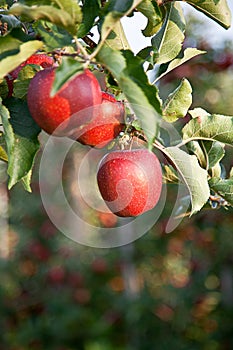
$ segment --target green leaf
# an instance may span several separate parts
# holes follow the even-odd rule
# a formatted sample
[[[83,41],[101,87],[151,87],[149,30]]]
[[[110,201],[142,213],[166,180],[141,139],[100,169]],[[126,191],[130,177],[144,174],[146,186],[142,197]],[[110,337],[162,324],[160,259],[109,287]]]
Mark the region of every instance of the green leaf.
[[[233,206],[233,180],[232,178],[228,179],[215,178],[211,178],[209,182],[210,188],[217,193],[223,198],[230,204]]]
[[[38,50],[42,48],[43,47],[43,43],[41,41],[37,40],[33,40],[22,44],[19,47],[19,53],[12,55],[9,56],[5,58],[0,61],[0,79],[1,79],[10,72],[17,67],[23,62],[27,59]]]
[[[39,66],[30,64],[27,65],[21,69],[16,80],[13,83],[13,95],[15,98],[19,98],[22,99],[26,97],[28,91],[28,87],[31,80],[34,77],[35,73],[39,71],[40,70]]]
[[[204,205],[207,201],[209,197],[210,193],[207,178],[208,175],[206,170],[205,170],[199,166],[196,156],[187,154],[187,153],[177,147],[168,147],[161,150],[171,161],[173,165],[179,174],[183,183],[187,186],[191,199],[191,215],[199,211]]]
[[[186,48],[184,51],[183,56],[179,58],[174,59],[168,66],[166,70],[167,71],[165,71],[157,77],[153,83],[155,83],[164,76],[174,69],[191,59],[197,56],[198,55],[206,53],[205,51],[199,50],[195,48]]]
[[[55,5],[59,4],[59,8],[53,6],[47,5],[40,5],[42,6],[35,5],[30,7],[19,3],[14,4],[10,9],[10,13],[17,16],[21,16],[25,17],[30,20],[37,20],[42,19],[48,21],[64,28],[69,32],[75,36],[77,29],[76,25],[81,23],[82,19],[81,9],[75,0],[66,0],[64,1],[55,1]]]
[[[1,135],[0,133],[0,160],[7,162],[8,160],[8,156],[6,150],[6,145],[5,140],[2,133]]]
[[[202,115],[198,115],[187,123],[182,130],[183,134],[183,140],[194,139],[198,139],[215,140],[226,144],[233,145],[233,117],[229,116],[217,115],[209,115],[206,111],[205,115],[202,111]]]
[[[89,32],[92,28],[95,20],[99,13],[100,5],[99,1],[97,0],[85,0],[82,8],[83,18],[82,22],[78,30],[78,37],[83,37],[89,33]]]
[[[71,46],[72,44],[72,35],[67,32],[66,30],[51,23],[43,21],[44,20],[37,20],[33,25],[33,26],[35,33],[42,37],[48,51],[51,51],[58,48],[62,48],[66,46]]]
[[[53,86],[51,92],[51,97],[53,97],[62,87],[69,80],[74,78],[74,76],[83,72],[83,64],[82,64],[76,60],[71,57],[63,57],[62,63],[61,64],[56,70],[55,78],[53,84]]]
[[[153,48],[157,51],[156,63],[159,64],[165,63],[174,59],[178,55],[181,50],[184,39],[185,23],[181,6],[177,3],[173,3],[166,6],[167,12],[163,25],[160,29],[151,40]]]
[[[209,169],[214,167],[216,164],[220,162],[223,157],[224,157],[225,153],[224,145],[222,143],[215,141],[216,142],[206,141],[205,140],[204,145],[208,159],[208,167]]]
[[[10,122],[14,133],[20,136],[34,140],[37,136],[41,130],[40,128],[33,119],[28,109],[27,102],[23,100],[14,98],[13,97],[5,101],[5,105],[8,109],[10,113]]]
[[[12,55],[18,52],[19,52],[20,46],[23,43],[18,39],[11,36],[13,35],[8,34],[8,35],[1,37],[0,44],[0,60],[1,60],[9,55]]]
[[[185,1],[191,5],[198,10],[202,12],[209,17],[225,28],[229,28],[231,25],[231,12],[227,3],[227,0],[182,0]]]
[[[131,8],[134,2],[134,0],[123,0],[125,1],[119,0],[110,0],[109,2],[108,11],[116,14],[116,16],[118,16],[117,14],[121,15],[122,16]]]
[[[7,150],[8,158],[12,150],[14,143],[14,136],[13,129],[9,122],[10,115],[8,109],[2,104],[2,100],[0,98],[0,112],[1,120],[3,125],[5,141],[6,141]]]
[[[114,49],[119,50],[125,50],[130,49],[130,46],[127,39],[122,25],[120,21],[119,21],[115,24],[114,28],[108,36],[109,37],[105,40],[105,44],[109,46]]]
[[[10,177],[8,186],[10,190],[14,185],[25,177],[31,170],[34,163],[35,155],[39,149],[40,145],[37,139],[32,140],[15,134],[15,140],[9,160],[8,173]]]
[[[175,121],[179,118],[185,117],[192,103],[192,88],[188,80],[187,79],[183,79],[180,84],[168,97],[164,103],[163,108],[163,117],[166,121],[170,122],[174,122]]]
[[[31,139],[26,137],[15,134],[9,118],[10,116],[8,109],[4,106],[0,104],[0,113],[2,120],[4,132],[5,139],[7,147],[8,159],[8,171],[9,179],[8,188],[11,189],[15,184],[21,180],[23,180],[26,189],[30,192],[30,186],[28,182],[29,177],[34,163],[35,156],[40,146],[38,141],[35,135],[35,130],[33,134],[32,132],[33,128],[30,128],[30,132],[25,128],[27,131],[23,130],[23,121],[20,125],[14,124],[14,128],[18,131],[21,131],[21,134],[30,135]],[[10,104],[13,105],[13,103]]]
[[[147,37],[152,36],[157,32],[161,25],[162,19],[163,19],[161,11],[156,1],[150,0],[144,0],[137,6],[137,10],[143,14],[148,20],[148,22],[145,29],[143,30],[142,31],[143,35]]]
[[[157,88],[150,84],[146,75],[143,69],[142,62],[138,57],[133,56],[133,53],[129,51],[124,51],[124,57],[121,52],[114,50],[109,47],[104,46],[98,54],[98,61],[105,65],[115,78],[128,101],[136,116],[141,120],[143,128],[148,139],[150,148],[158,130],[158,125],[161,120],[161,106],[158,94]]]

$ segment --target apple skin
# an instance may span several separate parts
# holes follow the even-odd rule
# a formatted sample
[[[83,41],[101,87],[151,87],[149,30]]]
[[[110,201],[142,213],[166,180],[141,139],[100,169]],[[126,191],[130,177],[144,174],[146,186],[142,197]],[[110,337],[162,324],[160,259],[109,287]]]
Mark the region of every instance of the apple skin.
[[[40,127],[49,134],[54,133],[55,136],[67,136],[69,131],[79,126],[74,125],[74,121],[79,124],[78,118],[74,118],[73,122],[71,117],[82,110],[102,103],[102,94],[100,86],[97,80],[90,70],[86,69],[83,73],[77,75],[66,83],[52,98],[50,94],[55,76],[56,67],[51,68],[47,68],[37,73],[32,79],[29,85],[27,99],[29,110],[33,118]],[[63,123],[62,128],[56,130],[61,123]],[[67,124],[62,122],[67,121]]]
[[[11,97],[13,93],[13,83],[15,79],[17,79],[19,73],[22,69],[25,66],[29,64],[34,64],[39,65],[43,68],[45,68],[52,67],[54,64],[54,59],[46,54],[34,54],[31,56],[25,61],[12,71],[5,77],[8,87],[8,97]]]
[[[88,112],[88,117],[86,112],[80,114],[78,117],[78,122],[81,126],[81,132],[77,129],[81,135],[77,137],[77,141],[83,144],[98,148],[102,148],[106,146],[109,142],[116,138],[119,134],[124,128],[124,117],[125,113],[124,104],[121,102],[116,100],[114,96],[106,92],[102,92],[102,100],[101,105],[93,109],[93,111]]]
[[[111,211],[118,216],[125,217],[138,216],[155,207],[160,198],[162,187],[162,172],[159,160],[156,155],[147,149],[135,149],[129,150],[114,151],[105,155],[100,162],[97,171],[97,181],[100,192],[104,200]]]

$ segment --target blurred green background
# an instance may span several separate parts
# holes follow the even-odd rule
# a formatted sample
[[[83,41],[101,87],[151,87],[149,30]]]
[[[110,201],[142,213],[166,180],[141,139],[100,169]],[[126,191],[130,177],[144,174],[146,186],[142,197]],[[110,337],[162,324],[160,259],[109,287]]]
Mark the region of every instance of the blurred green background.
[[[192,218],[184,218],[181,224],[171,234],[165,234],[164,229],[171,209],[175,189],[168,187],[167,205],[159,221],[148,233],[132,244],[115,249],[96,249],[82,246],[68,239],[53,226],[44,210],[40,197],[37,174],[33,178],[33,194],[28,194],[20,186],[16,186],[9,194],[6,189],[6,172],[5,165],[1,163],[0,178],[0,229],[1,234],[0,259],[0,350],[155,350],[233,350],[233,220],[232,209],[227,210],[223,208],[211,210],[208,206]],[[221,46],[212,46],[204,36],[206,25],[195,18],[189,18],[189,38],[200,48],[208,50],[206,55],[194,59],[176,70],[160,82],[161,95],[166,96],[178,85],[181,78],[185,76],[190,80],[194,91],[193,107],[200,106],[210,112],[232,115],[233,87],[233,41],[224,41]],[[94,220],[104,227],[108,227],[114,224],[114,218],[108,214],[95,216]],[[233,165],[232,158],[233,152],[229,149],[225,162],[226,172]]]

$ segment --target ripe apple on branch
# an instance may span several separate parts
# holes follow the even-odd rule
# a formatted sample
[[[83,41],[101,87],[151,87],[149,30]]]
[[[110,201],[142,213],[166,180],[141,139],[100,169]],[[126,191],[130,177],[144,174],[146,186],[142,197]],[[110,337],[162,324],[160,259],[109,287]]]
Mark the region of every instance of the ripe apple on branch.
[[[88,9],[89,1],[69,2],[70,6],[62,0],[58,3],[46,2],[26,5],[20,2],[4,7],[5,18],[9,17],[4,35],[3,59],[0,63],[0,79],[8,79],[9,91],[7,98],[3,97],[0,111],[6,147],[1,146],[2,159],[8,162],[9,188],[21,181],[30,192],[30,178],[35,156],[40,146],[38,139],[38,126],[47,133],[62,137],[68,137],[88,146],[107,149],[107,156],[101,161],[97,174],[97,178],[100,191],[109,208],[119,216],[137,216],[149,210],[157,204],[161,191],[162,181],[172,182],[177,179],[187,186],[190,199],[190,216],[208,204],[213,195],[219,196],[224,206],[233,205],[232,184],[232,171],[225,175],[221,170],[220,163],[225,153],[225,145],[233,145],[233,117],[210,113],[200,108],[192,109],[192,86],[184,76],[175,90],[162,100],[160,94],[158,82],[171,71],[199,55],[203,55],[205,51],[183,46],[186,25],[182,7],[178,1],[129,0],[125,1],[112,0],[105,2],[93,1],[92,12]],[[136,53],[132,51],[126,37],[120,20],[124,17],[134,21],[134,15],[139,12],[147,19],[147,25],[142,32],[144,36],[151,38],[151,44]],[[197,3],[189,0],[188,3],[227,29],[231,23],[231,15],[227,2],[212,1]],[[12,85],[21,70],[29,64],[39,65],[40,71],[28,79],[27,97],[21,95],[19,91],[12,92]],[[179,119],[185,122],[176,140],[168,140],[164,135],[163,128],[170,130]],[[104,74],[106,82],[106,91],[102,91],[101,83],[96,77],[95,72]],[[131,139],[142,141],[145,149],[137,149]],[[123,150],[120,143],[122,133],[129,142]],[[160,152],[169,163],[158,161],[156,152]],[[23,109],[27,117],[27,130],[20,114]],[[97,28],[99,36],[93,38],[91,32],[93,28]],[[153,71],[154,81],[148,79],[148,71]],[[213,146],[217,153],[210,152]]]

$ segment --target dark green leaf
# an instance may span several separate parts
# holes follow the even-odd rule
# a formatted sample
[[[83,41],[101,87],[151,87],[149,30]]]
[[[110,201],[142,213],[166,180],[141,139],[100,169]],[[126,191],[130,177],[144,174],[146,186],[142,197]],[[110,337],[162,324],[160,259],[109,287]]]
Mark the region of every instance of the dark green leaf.
[[[25,138],[31,139],[35,139],[41,130],[40,128],[35,122],[32,118],[29,111],[27,106],[27,102],[19,99],[13,98],[11,98],[7,100],[6,99],[5,104],[8,109],[10,113],[10,122],[13,128],[13,132],[18,135]]]
[[[114,12],[118,13],[122,15],[128,11],[132,6],[134,1],[132,0],[123,0],[125,1],[119,0],[110,0],[109,2],[108,11],[110,12]]]
[[[185,23],[181,6],[177,3],[173,3],[166,6],[167,12],[165,19],[162,26],[152,39],[152,47],[156,50],[157,54],[156,63],[160,64],[168,62],[174,59],[178,55],[181,50],[184,39]]]
[[[191,203],[192,207],[190,216],[191,215],[199,211],[204,205],[207,201],[209,197],[210,193],[207,178],[207,171],[200,167],[197,160],[196,156],[188,154],[177,147],[167,147],[161,151],[169,158],[179,174],[182,182],[186,185],[189,191],[191,199]]]
[[[209,182],[210,188],[217,193],[223,198],[230,204],[233,206],[233,180],[232,178],[228,179],[215,178],[211,178]]]
[[[182,131],[184,140],[191,139],[200,139],[215,140],[224,143],[228,144],[233,145],[233,117],[229,116],[217,115],[212,115],[202,110],[198,109],[194,111],[195,117],[186,124]],[[193,116],[192,111],[190,112]]]
[[[136,115],[142,121],[142,126],[147,136],[150,147],[158,131],[158,125],[161,120],[161,106],[158,94],[157,88],[149,84],[148,79],[143,69],[142,62],[139,58],[134,56],[130,51],[125,51],[124,54],[105,46],[103,47],[98,55],[98,61],[105,65],[114,76]]]
[[[83,37],[88,34],[91,29],[93,25],[95,20],[99,13],[100,5],[98,0],[85,0],[82,8],[83,18],[82,22],[78,30],[78,37]]]
[[[61,65],[57,68],[53,85],[51,92],[51,96],[54,96],[62,87],[68,80],[74,78],[75,75],[80,74],[83,70],[83,64],[82,64],[76,60],[70,57],[63,57],[63,59]]]
[[[215,21],[225,28],[229,28],[231,24],[231,13],[228,5],[226,0],[182,0],[185,1]]]
[[[50,51],[58,48],[62,48],[66,46],[72,46],[72,36],[66,30],[51,23],[43,21],[44,20],[39,20],[34,23],[33,27],[35,31],[35,33],[39,34],[42,38],[45,44],[48,51]]]
[[[36,133],[34,127],[28,124],[27,118],[25,117],[26,123],[18,121],[18,124],[15,119],[20,117],[20,111],[15,109],[11,111],[12,115],[12,119],[10,119],[10,114],[8,110],[5,106],[1,104],[0,107],[0,113],[2,121],[4,131],[4,135],[7,147],[8,161],[8,169],[9,181],[8,185],[9,189],[22,179],[26,188],[29,192],[30,190],[29,180],[34,161],[35,156],[39,148],[39,143],[36,137]],[[14,133],[10,120],[13,122],[15,130],[21,132],[21,134],[30,135],[31,138],[29,138],[15,134]],[[10,107],[14,105],[13,100],[15,99],[11,99]],[[25,104],[22,109],[22,112],[26,109]],[[25,113],[22,113],[22,118],[24,120]],[[17,117],[15,116],[17,113]],[[24,127],[26,130],[25,132]]]
[[[174,122],[175,121],[179,118],[185,117],[192,103],[192,88],[188,80],[187,79],[183,79],[179,86],[170,94],[164,103],[163,108],[163,117],[166,121],[170,122]]]

